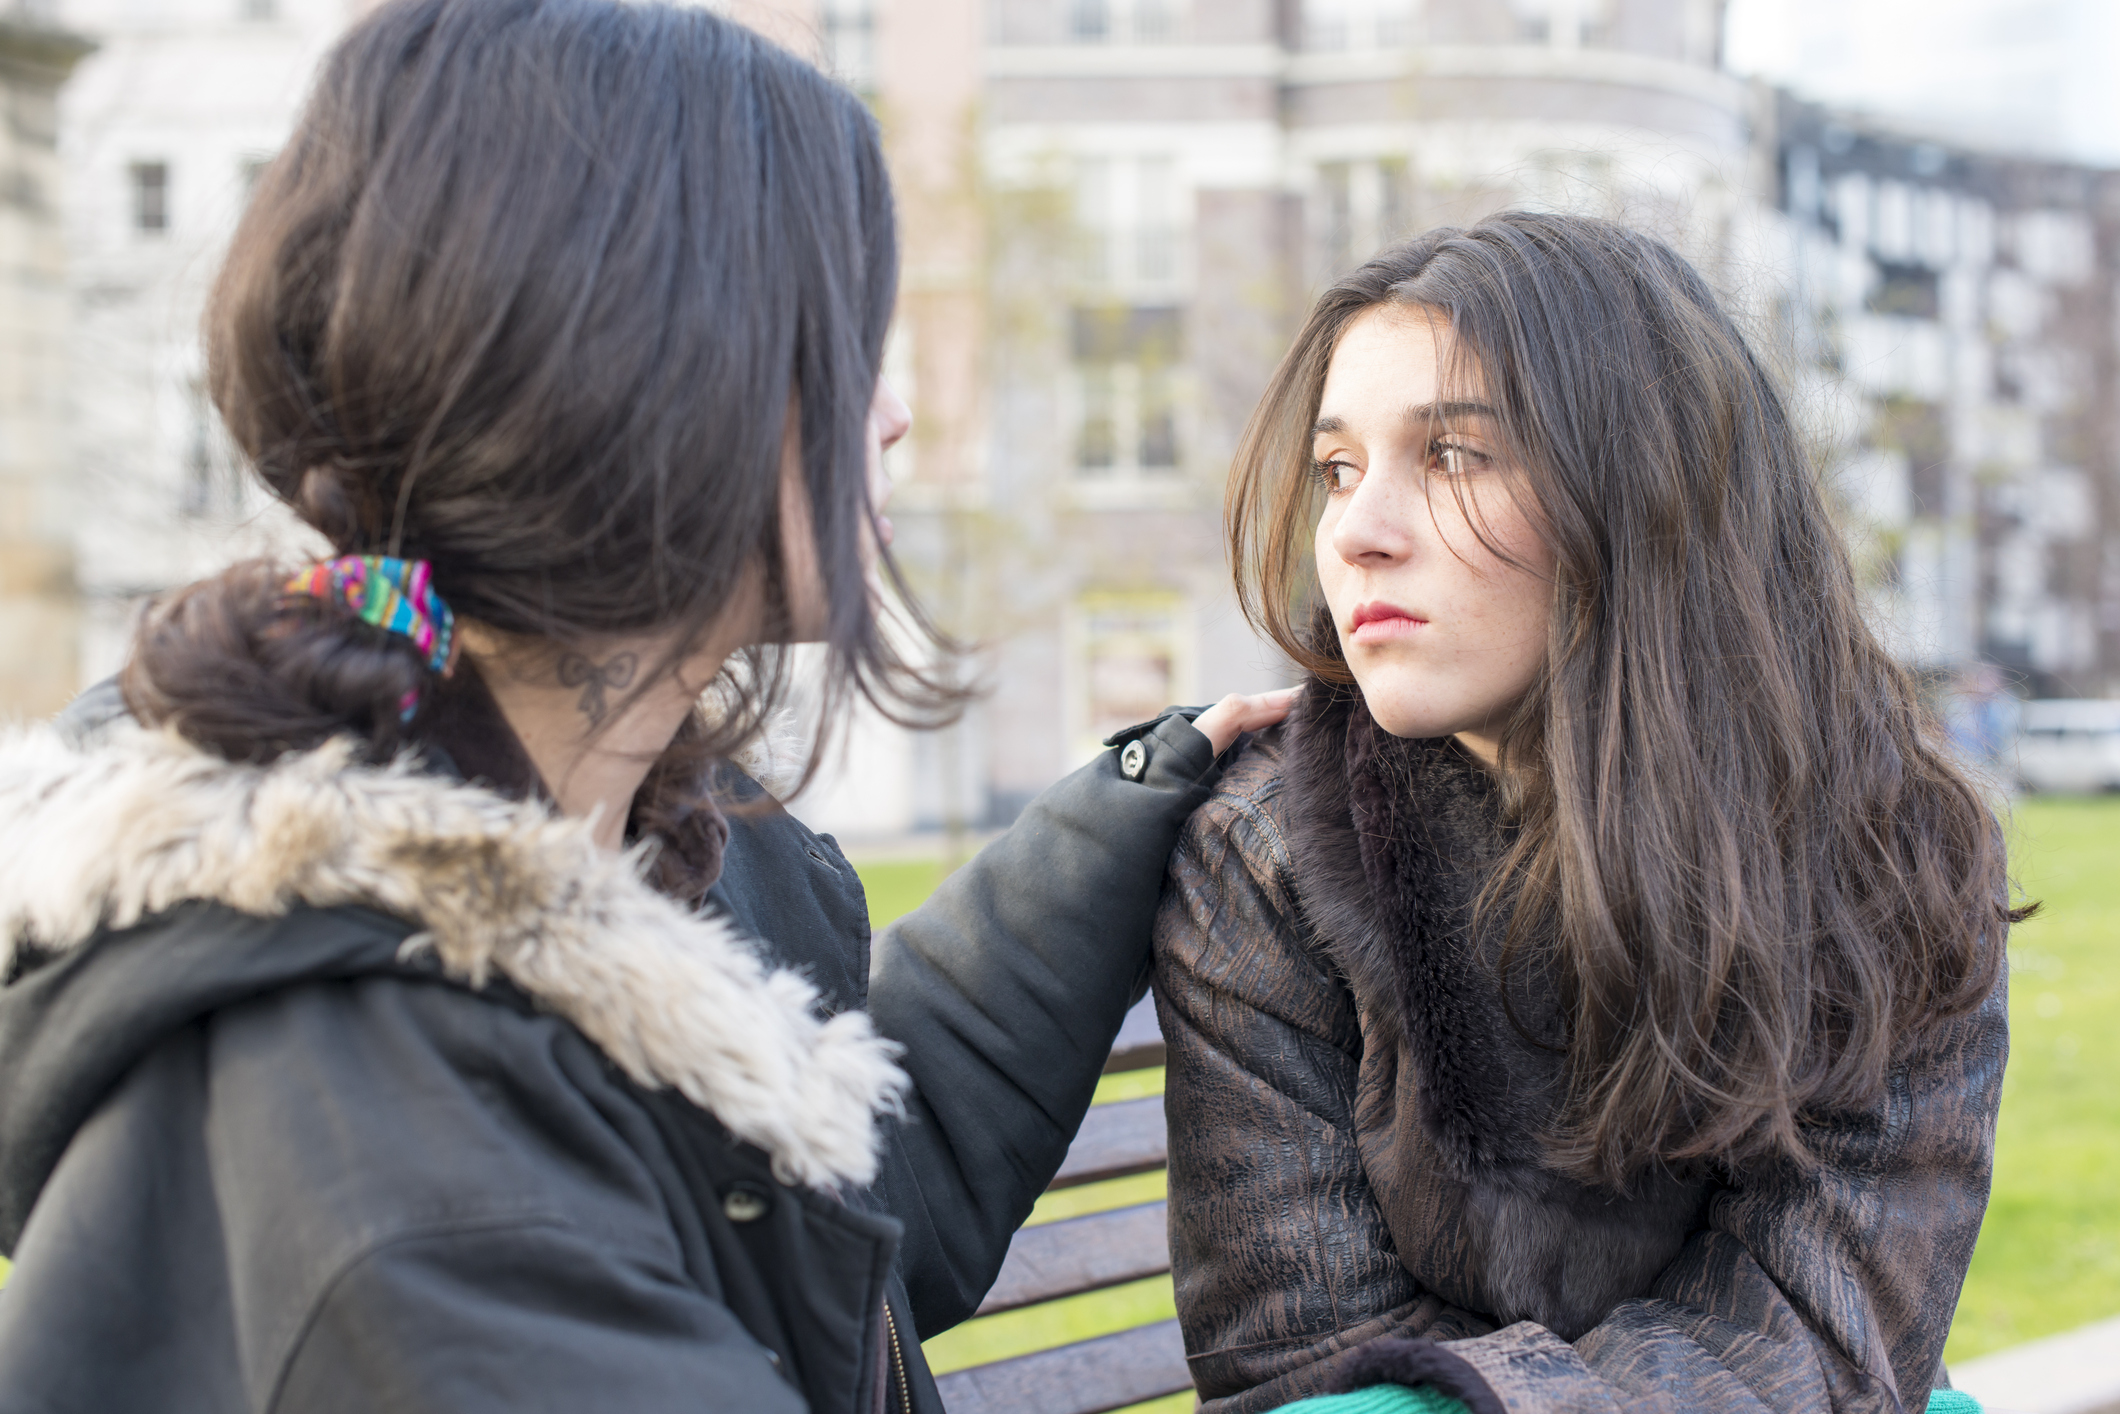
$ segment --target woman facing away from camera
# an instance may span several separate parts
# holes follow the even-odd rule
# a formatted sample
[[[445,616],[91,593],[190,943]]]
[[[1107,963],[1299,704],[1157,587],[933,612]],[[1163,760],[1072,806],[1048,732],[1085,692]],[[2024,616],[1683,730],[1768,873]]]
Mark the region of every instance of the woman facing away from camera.
[[[1126,772],[1109,755],[1059,784],[922,910],[871,945],[859,888],[837,847],[769,808],[724,817],[706,787],[784,694],[780,644],[826,643],[833,710],[860,693],[908,718],[948,711],[954,696],[898,657],[878,625],[880,580],[892,579],[880,455],[907,417],[877,376],[897,276],[891,206],[873,120],[850,93],[706,10],[590,0],[394,0],[348,33],[243,218],[209,306],[207,341],[214,399],[263,482],[333,547],[315,566],[243,565],[173,595],[144,619],[121,696],[0,746],[0,1246],[16,1263],[0,1304],[0,1411],[939,1411],[917,1338],[969,1315],[1079,1122],[1123,1012],[1142,986],[1167,853],[1229,740],[1280,715],[1270,699],[1144,725]]]
[[[1693,268],[1658,241],[1591,219],[1514,213],[1389,248],[1322,296],[1252,423],[1229,491],[1235,568],[1254,620],[1312,673],[1287,723],[1249,740],[1183,833],[1157,926],[1155,984],[1169,1052],[1172,1241],[1179,1315],[1206,1410],[1306,1409],[1532,1411],[1920,1411],[1943,1382],[1940,1355],[1985,1206],[2006,1042],[2002,956],[2011,913],[1998,826],[1860,614],[1851,571],[1782,396]]]

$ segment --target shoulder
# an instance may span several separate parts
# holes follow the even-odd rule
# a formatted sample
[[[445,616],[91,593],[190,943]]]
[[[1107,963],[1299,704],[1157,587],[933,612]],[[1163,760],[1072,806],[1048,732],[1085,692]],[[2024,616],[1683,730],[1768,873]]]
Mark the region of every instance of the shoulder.
[[[712,1299],[724,1258],[699,1237],[716,1185],[734,1175],[778,1193],[765,1154],[738,1146],[704,1116],[682,1133],[669,1124],[662,1098],[630,1085],[566,1020],[537,1010],[505,983],[476,991],[438,977],[369,972],[304,980],[221,1008],[170,1034],[124,1082],[57,1195],[83,1232],[179,1230],[213,1235],[206,1244],[156,1240],[150,1251],[195,1258],[181,1278],[152,1267],[163,1291],[225,1282],[260,1298],[234,1310],[207,1308],[178,1319],[213,1343],[239,1345],[250,1386],[281,1392],[273,1407],[312,1407],[303,1385],[391,1380],[439,1387],[464,1380],[476,1409],[596,1404],[598,1391],[567,1387],[593,1375],[623,1405],[636,1384],[716,1387],[744,1371],[771,1375],[762,1352]],[[157,1142],[114,1149],[104,1138],[119,1131]],[[157,1182],[145,1184],[139,1156],[151,1151]],[[677,1408],[668,1390],[639,1407]]]
[[[869,926],[866,895],[858,875],[832,836],[817,834],[744,778],[730,791],[729,832],[720,876],[706,899],[723,909],[746,934],[762,942],[777,964],[797,968],[820,989],[827,1010],[835,1013],[860,1007],[866,1002]]]
[[[1211,794],[1188,822],[1171,865],[1173,883],[1182,888],[1188,885],[1206,886],[1242,877],[1277,913],[1294,914],[1293,863],[1289,842],[1290,797],[1285,776],[1290,742],[1285,724],[1248,735],[1238,746]]]
[[[14,952],[51,958],[78,951],[105,926],[125,927],[174,908],[215,904],[244,915],[281,915],[299,903],[330,917],[349,904],[408,924],[399,953],[429,957],[443,974],[474,990],[502,978],[574,1027],[635,1084],[676,1089],[742,1139],[772,1153],[777,1173],[817,1188],[864,1182],[874,1175],[878,1120],[906,1085],[886,1045],[858,1011],[819,1017],[815,983],[770,961],[727,915],[696,910],[653,889],[638,858],[601,851],[584,822],[421,770],[410,759],[369,767],[343,739],[262,765],[225,760],[170,733],[124,728],[84,750],[50,733],[0,743],[0,930],[0,973]],[[190,966],[163,973],[181,987],[212,980],[213,1003],[257,992],[256,973],[283,967],[257,947],[228,942],[187,952]],[[849,874],[836,851],[820,849],[820,867]],[[342,977],[359,967],[333,958],[329,968]]]
[[[104,679],[82,691],[53,719],[52,726],[63,740],[77,747],[90,743],[111,727],[128,720],[130,713],[118,685],[117,678]]]
[[[334,1267],[365,1249],[409,1234],[517,1223],[560,1223],[634,1249],[668,1246],[656,1131],[638,1097],[570,1023],[538,1010],[516,989],[500,983],[479,991],[410,970],[298,982],[214,1013],[208,1026],[208,1114],[214,1148],[235,1160],[229,1170],[272,1179],[247,1183],[243,1209],[264,1218],[282,1206],[287,1223],[265,1222],[267,1230],[291,1230],[329,1212],[341,1251],[312,1254]]]
[[[1360,1052],[1359,1025],[1351,994],[1316,937],[1293,860],[1290,828],[1296,791],[1287,768],[1290,734],[1281,726],[1244,741],[1209,800],[1190,820],[1171,862],[1154,935],[1157,993],[1165,1010],[1183,1017],[1183,1044],[1173,1041],[1173,1067],[1191,1070],[1200,1059],[1200,1047],[1250,1057],[1279,1056],[1302,1068]],[[1282,1027],[1326,1044],[1329,1050],[1314,1052]]]
[[[1291,866],[1289,855],[1289,792],[1287,788],[1288,727],[1280,725],[1253,733],[1239,743],[1214,790],[1187,824],[1181,850],[1210,854],[1227,865],[1242,867],[1261,880],[1287,880]]]

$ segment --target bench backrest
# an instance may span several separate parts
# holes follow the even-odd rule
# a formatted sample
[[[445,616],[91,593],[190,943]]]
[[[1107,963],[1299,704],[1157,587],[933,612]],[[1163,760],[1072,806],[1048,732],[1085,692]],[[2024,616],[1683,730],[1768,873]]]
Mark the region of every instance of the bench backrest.
[[[1097,1414],[1192,1388],[1181,1335],[1175,1319],[954,1372],[937,1381],[949,1414]],[[1021,1229],[1013,1240],[1001,1273],[977,1314],[983,1316],[1040,1304],[1166,1273],[1170,1269],[1165,1201],[1159,1200]],[[1167,1139],[1160,1095],[1092,1107],[1051,1187],[1057,1189],[1161,1169],[1167,1161]],[[1105,1071],[1113,1073],[1162,1065],[1165,1050],[1149,997],[1127,1016]]]

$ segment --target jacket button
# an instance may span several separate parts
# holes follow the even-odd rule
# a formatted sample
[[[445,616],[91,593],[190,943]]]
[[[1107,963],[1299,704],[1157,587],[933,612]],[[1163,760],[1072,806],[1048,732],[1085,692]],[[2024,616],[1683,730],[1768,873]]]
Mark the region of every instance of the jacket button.
[[[1148,750],[1142,741],[1138,738],[1127,743],[1122,752],[1120,759],[1121,772],[1127,780],[1139,782],[1145,775],[1148,763]]]
[[[747,1186],[731,1188],[723,1197],[722,1208],[726,1218],[735,1223],[749,1223],[765,1216],[770,1210],[771,1204],[769,1198]]]

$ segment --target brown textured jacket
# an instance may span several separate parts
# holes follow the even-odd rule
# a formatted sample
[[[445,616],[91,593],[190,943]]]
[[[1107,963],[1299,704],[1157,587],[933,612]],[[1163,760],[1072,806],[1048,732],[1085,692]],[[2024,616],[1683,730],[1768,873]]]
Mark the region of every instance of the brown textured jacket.
[[[1156,931],[1156,991],[1167,1041],[1172,1255],[1191,1369],[1210,1414],[1261,1411],[1341,1383],[1357,1348],[1383,1337],[1425,1337],[1466,1362],[1474,1406],[1555,1414],[1921,1410],[1942,1376],[1941,1352],[1985,1206],[2007,1037],[2003,995],[1914,1043],[1874,1109],[1819,1118],[1805,1129],[1818,1164],[1712,1179],[1662,1178],[1626,1199],[1587,1189],[1540,1167],[1536,1134],[1558,1092],[1558,1057],[1507,1022],[1491,958],[1471,956],[1459,924],[1495,835],[1485,776],[1446,743],[1395,743],[1343,698],[1327,711],[1314,690],[1297,720],[1251,740],[1181,838]],[[1518,983],[1509,1000],[1532,1037],[1551,1033],[1553,999]]]

